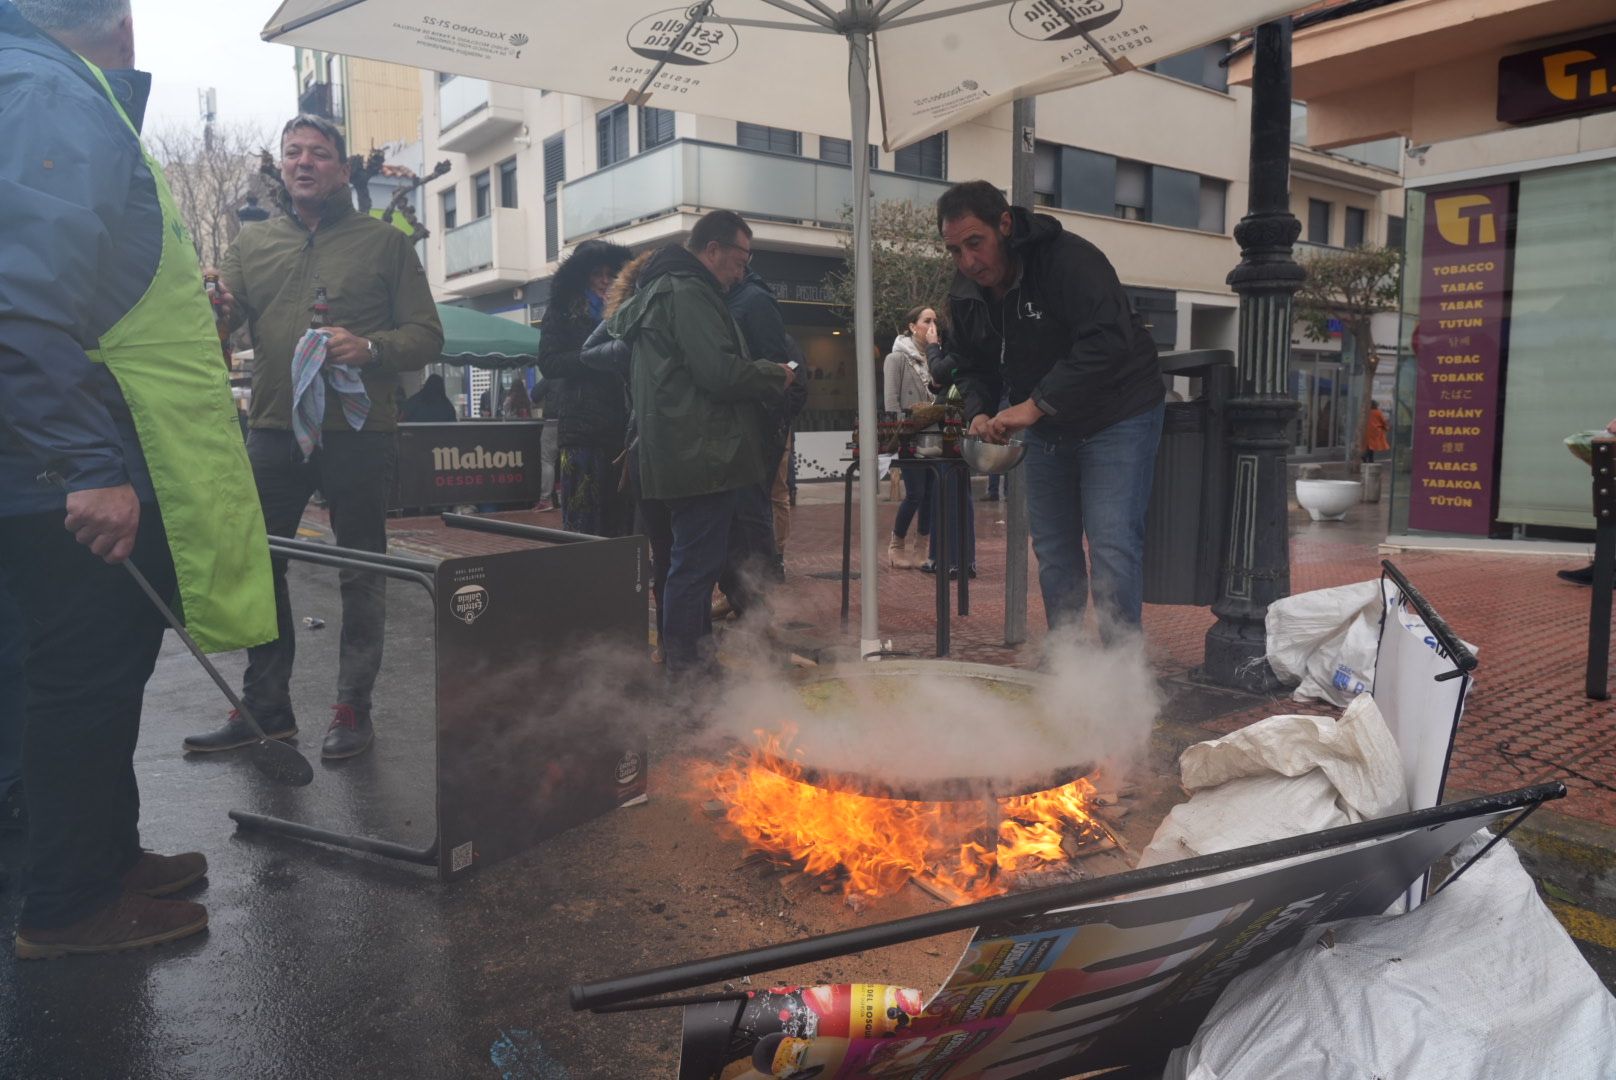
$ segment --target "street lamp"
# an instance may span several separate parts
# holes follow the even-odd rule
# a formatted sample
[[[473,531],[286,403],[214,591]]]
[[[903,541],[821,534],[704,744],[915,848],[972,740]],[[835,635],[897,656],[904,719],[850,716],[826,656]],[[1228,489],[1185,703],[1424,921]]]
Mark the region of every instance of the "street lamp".
[[[1234,230],[1243,258],[1227,279],[1240,298],[1237,390],[1228,404],[1230,460],[1230,506],[1219,597],[1212,607],[1218,621],[1206,635],[1204,663],[1196,675],[1204,682],[1256,692],[1272,691],[1280,685],[1266,663],[1266,615],[1269,603],[1290,594],[1287,452],[1290,441],[1289,428],[1298,406],[1289,392],[1288,376],[1293,297],[1306,275],[1292,257],[1292,246],[1300,234],[1300,223],[1289,209],[1292,20],[1288,17],[1260,25],[1255,35],[1250,147],[1250,191],[1248,213]]]
[[[244,224],[267,220],[270,216],[269,211],[259,205],[259,200],[256,194],[250,193],[245,196],[245,204],[236,211],[237,219]]]

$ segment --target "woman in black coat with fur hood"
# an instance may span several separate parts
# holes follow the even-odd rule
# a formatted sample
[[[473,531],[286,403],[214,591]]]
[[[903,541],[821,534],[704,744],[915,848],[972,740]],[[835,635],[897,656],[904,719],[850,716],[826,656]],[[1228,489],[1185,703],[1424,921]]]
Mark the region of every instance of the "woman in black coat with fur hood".
[[[632,503],[619,484],[628,418],[624,387],[620,377],[580,363],[580,349],[602,318],[607,288],[633,253],[628,249],[605,241],[591,240],[581,243],[561,265],[552,279],[549,306],[542,320],[538,366],[548,384],[556,380],[546,400],[546,416],[559,415],[560,487],[564,530],[600,536],[627,536],[632,529]]]

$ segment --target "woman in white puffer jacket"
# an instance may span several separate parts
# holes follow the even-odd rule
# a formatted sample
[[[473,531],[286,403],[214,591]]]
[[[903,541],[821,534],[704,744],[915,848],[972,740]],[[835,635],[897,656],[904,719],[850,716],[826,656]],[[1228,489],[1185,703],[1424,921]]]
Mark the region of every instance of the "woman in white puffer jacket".
[[[884,360],[885,411],[901,415],[915,404],[931,402],[934,394],[930,377],[929,360],[940,348],[935,309],[929,307],[916,307],[905,317],[906,331],[895,338],[892,352]],[[908,554],[908,529],[918,513],[917,535],[925,539],[931,533],[933,470],[926,469],[903,472],[904,498],[898,510],[888,548],[889,565],[895,568],[909,568],[918,565]],[[917,552],[924,544],[916,544]]]

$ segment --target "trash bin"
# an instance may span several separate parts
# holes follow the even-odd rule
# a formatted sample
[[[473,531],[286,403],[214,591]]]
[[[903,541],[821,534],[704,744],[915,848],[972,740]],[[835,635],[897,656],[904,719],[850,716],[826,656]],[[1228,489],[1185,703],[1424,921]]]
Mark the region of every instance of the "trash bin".
[[[1361,502],[1368,503],[1379,503],[1385,467],[1384,463],[1366,462],[1361,465],[1361,475],[1362,487]]]
[[[1168,402],[1147,518],[1144,559],[1144,598],[1147,603],[1208,606],[1217,598],[1229,491],[1226,443],[1226,407],[1234,386],[1234,353],[1230,350],[1194,350],[1162,354],[1161,373],[1201,379],[1201,396],[1189,402]]]

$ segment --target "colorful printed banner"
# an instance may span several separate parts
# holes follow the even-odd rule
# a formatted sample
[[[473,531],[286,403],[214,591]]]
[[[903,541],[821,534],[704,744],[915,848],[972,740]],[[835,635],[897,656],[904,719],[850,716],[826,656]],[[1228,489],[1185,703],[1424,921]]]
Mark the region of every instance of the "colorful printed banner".
[[[742,1005],[723,1001],[686,1007],[680,1080],[1053,1080],[1113,1066],[1158,1063],[1176,1046],[1187,1045],[1228,982],[1300,940],[1307,928],[1323,921],[1383,913],[1430,864],[1495,815],[1481,812],[1440,825],[1403,832],[1261,867],[980,927],[950,979],[921,1011],[918,991],[882,985],[783,987],[754,993]]]
[[[1430,196],[1419,273],[1420,291],[1419,319],[1413,338],[1417,377],[1414,414],[1408,525],[1414,529],[1486,536],[1490,530],[1495,492],[1494,477],[1498,434],[1504,324],[1507,311],[1509,184],[1499,184],[1445,191]]]

